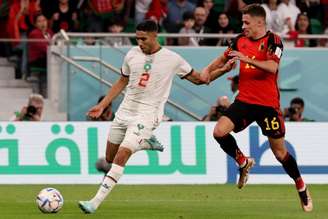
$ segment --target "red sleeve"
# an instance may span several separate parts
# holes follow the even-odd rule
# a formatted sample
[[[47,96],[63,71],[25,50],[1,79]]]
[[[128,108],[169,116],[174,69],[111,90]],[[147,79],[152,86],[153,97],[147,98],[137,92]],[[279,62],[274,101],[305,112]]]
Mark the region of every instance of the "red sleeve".
[[[283,45],[281,40],[279,36],[273,33],[270,33],[268,40],[268,44],[267,57],[268,60],[272,60],[278,63],[279,63],[283,52]]]
[[[225,50],[224,55],[225,57],[229,58],[228,54],[229,54],[230,51],[234,50],[238,50],[238,45],[237,47],[238,41],[243,35],[244,34],[239,34],[238,36],[233,39],[229,42],[229,47]]]
[[[20,6],[16,4],[13,4],[10,9],[8,18],[7,29],[9,38],[14,39],[20,39],[20,34],[18,25],[18,21],[17,21],[16,17],[19,12],[19,10]],[[15,46],[19,44],[19,42],[12,42],[13,46]]]

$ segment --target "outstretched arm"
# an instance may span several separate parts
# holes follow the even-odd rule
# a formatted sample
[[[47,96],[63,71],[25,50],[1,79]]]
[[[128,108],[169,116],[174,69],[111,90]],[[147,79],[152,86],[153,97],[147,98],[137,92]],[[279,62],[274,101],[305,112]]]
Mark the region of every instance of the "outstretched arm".
[[[223,54],[213,60],[208,66],[203,69],[203,73],[204,72],[208,73],[213,71],[223,66],[224,66],[224,65],[228,60],[228,58]]]
[[[93,118],[98,118],[102,113],[105,108],[120,94],[127,85],[129,81],[129,77],[123,76],[121,76],[119,80],[116,81],[105,97],[102,101],[88,111],[87,115]]]
[[[197,85],[205,84],[208,83],[208,75],[202,74],[194,70],[191,70],[193,71],[183,78],[184,79],[186,79],[191,82]]]
[[[235,60],[233,59],[231,59],[227,61],[223,66],[212,71],[208,73],[209,77],[209,82],[210,82],[217,79],[217,78],[230,71],[234,68],[235,68],[236,64]],[[201,73],[204,74],[206,74],[206,72]]]

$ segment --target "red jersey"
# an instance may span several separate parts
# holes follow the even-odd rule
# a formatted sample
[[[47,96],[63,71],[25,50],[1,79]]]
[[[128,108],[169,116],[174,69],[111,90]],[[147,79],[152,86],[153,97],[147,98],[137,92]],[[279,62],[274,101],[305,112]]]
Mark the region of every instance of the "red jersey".
[[[278,72],[274,74],[241,61],[240,60],[239,87],[239,95],[235,98],[246,103],[273,107],[276,108],[280,108],[280,102],[279,104],[280,95],[277,82],[278,78]],[[246,37],[242,34],[236,37],[231,44],[229,48],[225,51],[224,55],[229,59],[228,55],[231,50],[236,50],[242,53],[247,57],[261,61],[269,60],[273,60],[279,64],[283,49],[283,46],[280,37],[273,33],[268,31],[262,38],[255,40]]]

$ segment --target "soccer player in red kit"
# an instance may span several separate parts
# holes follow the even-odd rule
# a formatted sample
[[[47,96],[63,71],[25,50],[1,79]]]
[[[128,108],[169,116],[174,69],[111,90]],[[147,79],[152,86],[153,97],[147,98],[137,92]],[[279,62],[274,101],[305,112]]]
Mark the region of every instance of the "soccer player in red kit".
[[[230,46],[223,54],[212,61],[203,71],[209,75],[210,82],[225,73],[216,69],[222,66],[227,65],[233,66],[236,61],[240,61],[239,86],[239,93],[234,102],[228,109],[224,115],[218,120],[213,133],[214,137],[224,151],[233,158],[235,159],[239,166],[240,174],[238,182],[238,188],[242,188],[247,182],[249,171],[255,163],[254,159],[245,156],[238,147],[235,139],[230,133],[231,131],[238,132],[244,129],[255,120],[261,128],[263,135],[267,136],[273,153],[286,172],[295,182],[300,199],[302,208],[306,212],[312,211],[313,206],[309,191],[302,178],[295,159],[288,152],[284,142],[285,130],[284,122],[280,108],[280,96],[277,83],[279,63],[282,55],[283,47],[280,37],[269,31],[266,31],[265,17],[266,15],[264,10],[259,4],[250,4],[243,9],[242,23],[243,33],[236,37]]]

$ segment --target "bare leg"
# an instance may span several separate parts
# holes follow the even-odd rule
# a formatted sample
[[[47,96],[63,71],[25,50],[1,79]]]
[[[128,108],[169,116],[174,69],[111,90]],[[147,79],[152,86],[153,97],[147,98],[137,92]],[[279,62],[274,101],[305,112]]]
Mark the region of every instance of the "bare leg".
[[[107,174],[111,167],[115,156],[118,150],[119,146],[118,144],[114,144],[109,141],[107,141],[106,150],[106,157],[104,158],[99,158],[96,163],[96,169],[99,171],[105,173],[103,174]]]

